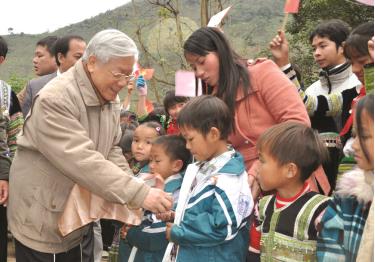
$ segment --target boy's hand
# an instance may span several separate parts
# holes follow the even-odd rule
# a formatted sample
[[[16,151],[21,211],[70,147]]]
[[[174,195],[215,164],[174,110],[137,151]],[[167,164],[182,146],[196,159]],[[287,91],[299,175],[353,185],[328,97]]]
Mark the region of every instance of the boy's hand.
[[[156,214],[156,218],[164,222],[172,222],[174,221],[175,213],[174,211],[169,211],[165,212]]]
[[[173,223],[167,223],[166,226],[166,237],[168,241],[171,241],[171,230],[174,225]]]
[[[127,235],[128,230],[133,226],[126,224],[125,225],[121,227],[120,235],[121,239],[125,239]]]
[[[285,32],[281,30],[278,30],[278,33],[272,40],[269,44],[269,47],[273,57],[275,63],[280,67],[284,66],[290,63],[289,60],[289,47],[288,42],[285,35]]]

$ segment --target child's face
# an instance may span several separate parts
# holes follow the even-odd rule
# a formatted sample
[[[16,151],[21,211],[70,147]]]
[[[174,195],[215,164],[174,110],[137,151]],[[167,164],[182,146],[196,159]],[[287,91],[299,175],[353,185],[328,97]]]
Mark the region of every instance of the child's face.
[[[332,42],[328,37],[321,37],[317,35],[313,38],[312,43],[313,53],[315,62],[319,65],[320,68],[325,68],[331,66],[335,66],[345,62],[345,58],[343,53],[343,49],[340,45],[337,50],[336,44],[333,40]]]
[[[177,167],[178,161],[179,160],[173,160],[167,155],[163,146],[162,145],[154,144],[151,149],[150,157],[149,160],[149,164],[150,170],[152,174],[159,174],[165,179],[172,175],[173,175],[179,171]]]
[[[371,63],[373,63],[373,62],[370,56],[360,56],[357,51],[357,53],[354,53],[351,58],[352,68],[353,73],[355,73],[358,78],[361,82],[363,85],[364,83],[364,65]]]
[[[287,180],[285,178],[285,173],[288,172],[286,167],[281,165],[266,151],[260,151],[259,154],[259,159],[260,163],[258,167],[258,175],[257,177],[260,185],[263,191],[270,191],[278,188],[284,185]]]
[[[191,153],[194,158],[198,161],[202,161],[209,160],[218,155],[218,151],[220,146],[220,140],[212,138],[211,131],[205,136],[197,130],[187,127],[180,128],[181,134],[186,140],[186,147]]]
[[[368,114],[366,110],[363,110],[361,114],[362,129],[363,131],[362,137],[359,137],[357,132],[353,145],[353,147],[355,154],[355,159],[359,167],[364,170],[374,170],[374,123],[372,119]],[[366,158],[363,150],[359,141],[362,140],[364,145],[366,148],[369,155],[370,161]],[[355,129],[358,130],[356,121],[355,123]]]
[[[177,117],[181,109],[183,108],[186,103],[184,102],[180,102],[182,103],[178,103],[172,106],[168,109],[168,113],[173,119],[177,119]]]
[[[150,127],[149,127],[142,125],[137,127],[134,133],[133,142],[132,140],[131,150],[134,158],[138,161],[144,161],[149,159],[151,149],[153,140],[158,136],[157,131]]]

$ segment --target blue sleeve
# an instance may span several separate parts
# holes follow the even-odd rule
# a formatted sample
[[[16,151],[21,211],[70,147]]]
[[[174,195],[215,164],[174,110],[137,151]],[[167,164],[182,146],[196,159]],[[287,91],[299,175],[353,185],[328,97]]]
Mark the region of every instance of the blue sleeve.
[[[168,242],[166,238],[165,228],[166,226],[164,222],[157,222],[150,225],[145,225],[143,224],[139,226],[133,227],[129,229],[127,235],[127,239],[131,245],[135,246],[140,249],[148,251],[156,251],[164,249],[167,247]]]
[[[346,254],[343,243],[344,239],[344,222],[340,206],[340,199],[336,197],[330,200],[329,200],[327,208],[322,218],[320,223],[322,227],[318,235],[317,242],[317,257],[318,261],[345,261]]]
[[[176,243],[181,245],[188,244],[207,247],[211,246],[215,246],[224,242],[227,237],[237,232],[237,225],[230,202],[223,191],[219,193],[216,191],[212,197],[208,197],[203,201],[207,202],[208,198],[212,199],[211,203],[203,203],[206,205],[210,206],[211,212],[193,212],[197,210],[186,209],[183,221],[181,221],[180,225],[174,225],[171,230],[171,240]],[[199,203],[195,205],[201,205]]]

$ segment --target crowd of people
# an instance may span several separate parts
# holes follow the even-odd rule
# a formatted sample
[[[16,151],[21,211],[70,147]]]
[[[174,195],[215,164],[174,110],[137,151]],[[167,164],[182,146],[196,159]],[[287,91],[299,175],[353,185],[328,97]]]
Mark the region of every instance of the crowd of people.
[[[147,82],[142,74],[135,74],[134,67],[140,54],[134,41],[122,32],[112,29],[100,31],[87,44],[82,37],[75,35],[59,37],[49,36],[37,42],[33,62],[37,78],[30,80],[22,91],[16,95],[5,81],[0,81],[0,262],[6,261],[8,228],[14,240],[16,260],[28,262],[61,261],[101,261],[103,248],[108,251],[111,261],[373,261],[374,243],[373,239],[374,101],[373,97],[374,25],[372,21],[360,25],[352,30],[344,21],[335,19],[321,22],[310,35],[313,57],[320,68],[319,79],[307,88],[297,66],[289,60],[289,45],[284,31],[280,30],[268,45],[273,58],[246,59],[237,54],[222,31],[212,27],[203,27],[193,32],[183,44],[184,56],[202,85],[203,95],[193,98],[176,96],[173,89],[165,94],[162,104],[147,108]],[[0,64],[5,60],[8,48],[4,39],[0,37]],[[127,95],[121,103],[118,94],[125,87]],[[109,227],[104,227],[100,219],[111,217]],[[133,92],[137,92],[137,105],[131,105]],[[68,214],[80,214],[70,220]],[[62,228],[71,230],[66,235]]]

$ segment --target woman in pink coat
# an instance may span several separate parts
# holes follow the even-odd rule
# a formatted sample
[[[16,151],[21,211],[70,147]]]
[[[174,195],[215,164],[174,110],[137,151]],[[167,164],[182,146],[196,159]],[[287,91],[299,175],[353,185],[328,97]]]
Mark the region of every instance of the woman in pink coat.
[[[260,135],[268,128],[279,123],[290,120],[302,122],[310,127],[310,121],[303,103],[293,84],[270,59],[248,64],[246,59],[242,59],[230,46],[224,35],[218,29],[206,27],[196,30],[187,40],[184,45],[185,58],[194,70],[196,77],[201,79],[208,92],[224,100],[235,117],[235,128],[229,139],[234,148],[243,155],[249,176],[249,182],[252,187],[253,196],[257,195],[259,188],[254,182],[256,162],[258,158],[256,143]],[[324,183],[325,177],[320,180],[318,176],[319,183],[323,191],[329,190]]]

